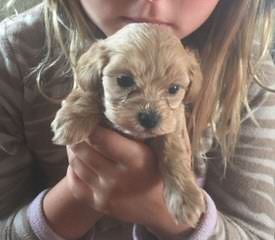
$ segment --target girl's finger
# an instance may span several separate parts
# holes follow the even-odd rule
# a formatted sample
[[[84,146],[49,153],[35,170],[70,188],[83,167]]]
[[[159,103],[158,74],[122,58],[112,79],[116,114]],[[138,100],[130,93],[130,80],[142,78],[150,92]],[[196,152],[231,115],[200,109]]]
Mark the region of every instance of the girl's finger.
[[[100,127],[98,127],[93,133],[88,140],[90,145],[94,145],[99,152],[106,157],[124,165],[140,164],[136,161],[147,158],[152,155],[150,148],[144,144],[130,139],[123,136],[118,133],[108,129]]]
[[[73,169],[69,166],[68,165],[67,174],[67,178],[68,184],[75,198],[80,200],[84,202],[85,204],[92,205],[93,199],[93,195],[92,191],[88,185],[84,182],[74,173]],[[90,192],[92,193],[90,194],[86,194]]]
[[[70,148],[68,148],[68,154],[72,157],[69,157],[69,165],[71,170],[73,170],[73,173],[84,182],[89,185],[94,186],[97,184],[98,184],[98,180],[99,176],[98,175],[95,171],[85,164],[82,160],[77,158],[74,154],[75,153],[71,152]]]
[[[114,161],[107,159],[104,157],[90,145],[89,144],[85,142],[81,142],[81,143],[75,145],[71,147],[69,145],[68,149],[73,152],[74,155],[85,164],[87,168],[91,169],[99,175],[103,173],[109,172],[116,167],[116,163]]]

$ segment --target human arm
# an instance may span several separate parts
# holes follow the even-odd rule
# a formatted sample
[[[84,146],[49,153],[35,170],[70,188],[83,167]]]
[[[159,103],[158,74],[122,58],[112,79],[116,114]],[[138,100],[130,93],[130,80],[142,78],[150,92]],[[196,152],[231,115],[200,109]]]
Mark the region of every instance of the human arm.
[[[23,85],[20,81],[20,71],[14,56],[13,50],[8,39],[4,37],[3,29],[5,25],[1,24],[0,59],[0,166],[0,190],[1,194],[0,201],[0,239],[19,239],[19,232],[35,240],[35,237],[31,231],[30,227],[23,219],[27,220],[26,212],[27,204],[34,195],[34,185],[32,179],[31,167],[33,159],[24,141],[24,135],[22,131],[23,124],[21,116],[22,116]]]
[[[96,223],[102,216],[102,214],[92,209],[87,202],[78,200],[79,198],[75,197],[80,191],[79,187],[82,187],[78,184],[74,189],[74,193],[71,192],[72,188],[71,187],[77,179],[70,179],[75,176],[73,176],[69,173],[46,194],[43,200],[43,207],[42,205],[45,221],[46,221],[45,225],[48,225],[54,232],[63,237],[67,240],[73,239],[79,239],[89,232]],[[40,231],[38,226],[38,231]],[[43,220],[43,216],[41,219]]]
[[[267,92],[254,82],[249,89],[249,102],[253,113],[260,126],[255,125],[247,112],[243,112],[241,125],[240,136],[232,162],[228,164],[226,175],[222,178],[223,167],[219,164],[220,158],[210,159],[210,162],[206,184],[206,189],[214,200],[219,210],[218,219],[214,233],[211,239],[266,239],[274,240],[275,231],[275,182],[274,184],[275,174],[274,136],[275,123],[275,95]],[[275,69],[271,59],[267,59],[261,67],[261,80],[267,85],[274,89]]]
[[[32,29],[26,28],[25,23],[21,21],[13,20],[7,20],[0,24],[0,190],[1,194],[0,199],[0,239],[6,240],[21,239],[25,238],[32,239],[38,239],[33,227],[40,227],[40,233],[44,234],[44,239],[60,239],[48,225],[44,218],[44,212],[42,208],[42,200],[46,195],[46,191],[38,195],[42,190],[56,184],[58,180],[64,173],[62,169],[63,165],[54,162],[58,157],[54,155],[62,155],[60,151],[54,151],[46,146],[42,140],[47,135],[42,133],[44,129],[38,128],[40,135],[35,137],[34,131],[42,117],[34,119],[31,112],[29,115],[30,108],[35,106],[31,103],[26,103],[34,94],[36,88],[30,89],[25,86],[24,78],[31,61],[36,62],[37,56],[36,45],[39,45],[37,39],[31,36],[31,42],[26,36],[30,36],[29,31],[37,31],[37,28]],[[64,197],[63,199],[64,209],[71,208],[73,204],[78,214],[77,201],[74,203],[67,190],[66,195],[67,205]],[[37,152],[46,149],[49,153],[43,162],[37,155]],[[54,189],[59,188],[63,184],[58,184]],[[55,208],[56,202],[50,206]],[[31,148],[35,145],[36,152]],[[63,198],[66,188],[63,188]],[[62,212],[59,211],[60,215],[62,219]],[[70,211],[71,216],[75,211]],[[47,114],[47,108],[43,111]],[[36,111],[34,117],[38,116]],[[73,220],[78,221],[77,217]],[[33,18],[29,16],[28,20]],[[45,223],[41,225],[36,223]],[[58,192],[57,197],[60,196]]]
[[[75,145],[69,148],[69,155],[72,155],[70,162],[70,166],[76,175],[93,190],[85,193],[95,209],[121,221],[133,223],[143,226],[149,229],[162,239],[181,239],[183,235],[189,234],[191,228],[186,224],[181,224],[177,225],[168,211],[163,199],[163,184],[158,171],[157,160],[149,147],[143,143],[128,139],[113,131],[99,127],[91,136],[90,142],[84,142]]]
[[[77,175],[91,189],[80,195],[87,195],[88,200],[93,208],[105,214],[124,222],[137,223],[160,230],[164,234],[170,234],[170,239],[173,239],[173,235],[190,228],[186,225],[176,225],[168,211],[164,203],[162,189],[162,182],[158,173],[157,162],[148,146],[143,143],[128,139],[113,131],[99,127],[91,136],[91,142],[83,142],[75,145],[69,148],[69,162],[73,173]]]

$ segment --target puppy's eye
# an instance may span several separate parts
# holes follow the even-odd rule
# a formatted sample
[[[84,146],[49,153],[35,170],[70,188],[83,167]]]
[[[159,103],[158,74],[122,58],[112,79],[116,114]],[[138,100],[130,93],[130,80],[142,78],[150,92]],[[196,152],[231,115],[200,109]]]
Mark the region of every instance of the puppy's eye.
[[[170,85],[168,90],[169,94],[175,95],[180,89],[180,85],[176,84],[172,84]]]
[[[128,75],[122,75],[117,78],[117,82],[120,87],[127,88],[133,86],[135,83],[133,77]]]

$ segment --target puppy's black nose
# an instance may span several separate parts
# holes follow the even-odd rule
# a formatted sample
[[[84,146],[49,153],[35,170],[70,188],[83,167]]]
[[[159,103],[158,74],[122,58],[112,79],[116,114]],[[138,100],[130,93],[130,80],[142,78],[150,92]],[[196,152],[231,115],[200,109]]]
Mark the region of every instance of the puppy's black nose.
[[[138,115],[138,120],[141,126],[142,126],[147,129],[151,129],[155,127],[158,123],[160,119],[160,115],[156,112],[154,111],[151,111],[147,112],[139,112]]]

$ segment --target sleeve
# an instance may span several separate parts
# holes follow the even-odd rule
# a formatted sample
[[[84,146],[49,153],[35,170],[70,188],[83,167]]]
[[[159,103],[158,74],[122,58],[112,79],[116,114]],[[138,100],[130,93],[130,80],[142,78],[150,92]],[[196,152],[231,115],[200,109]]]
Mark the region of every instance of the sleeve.
[[[209,239],[214,240],[274,240],[275,234],[275,94],[267,91],[262,88],[255,83],[252,83],[249,89],[248,98],[251,112],[245,111],[242,114],[240,134],[233,158],[228,164],[223,177],[223,169],[218,163],[220,159],[210,159],[208,171],[208,176],[206,180],[206,190],[214,201],[219,212],[215,229],[212,235]],[[275,87],[275,68],[271,59],[267,59],[263,63],[260,70],[261,81],[266,85],[274,89]],[[257,125],[251,116],[259,123]]]
[[[21,63],[24,59],[18,50],[13,48],[12,41],[16,41],[12,34],[7,33],[6,25],[3,21],[0,25],[0,194],[0,240],[17,240],[21,239],[36,240],[66,240],[59,236],[50,229],[43,213],[42,203],[47,190],[40,193],[41,189],[40,182],[37,178],[36,169],[36,162],[31,152],[28,148],[24,133],[24,122],[22,118],[24,109],[23,105],[24,99],[23,71]],[[88,240],[93,239],[93,229],[82,238]]]
[[[5,25],[1,22],[0,41],[0,193],[0,239],[11,240],[27,238],[30,239],[37,239],[33,233],[27,219],[27,207],[29,202],[34,198],[35,192],[34,182],[32,178],[33,168],[33,158],[25,142],[22,117],[23,89],[23,85],[21,77],[20,69],[16,60],[14,52],[9,41],[5,36]]]
[[[35,215],[31,217],[28,216],[30,203],[33,199],[33,212],[40,211],[41,205],[34,203],[39,201],[39,195],[36,199],[35,196],[39,191],[37,181],[34,181],[35,171],[35,163],[32,155],[28,148],[24,134],[24,124],[22,118],[24,90],[22,79],[20,66],[17,60],[20,56],[15,50],[8,39],[11,35],[6,32],[6,25],[3,21],[0,25],[0,194],[0,239],[7,240],[15,240],[24,239],[37,240],[39,239],[32,229],[30,222],[39,221],[39,216]]]

